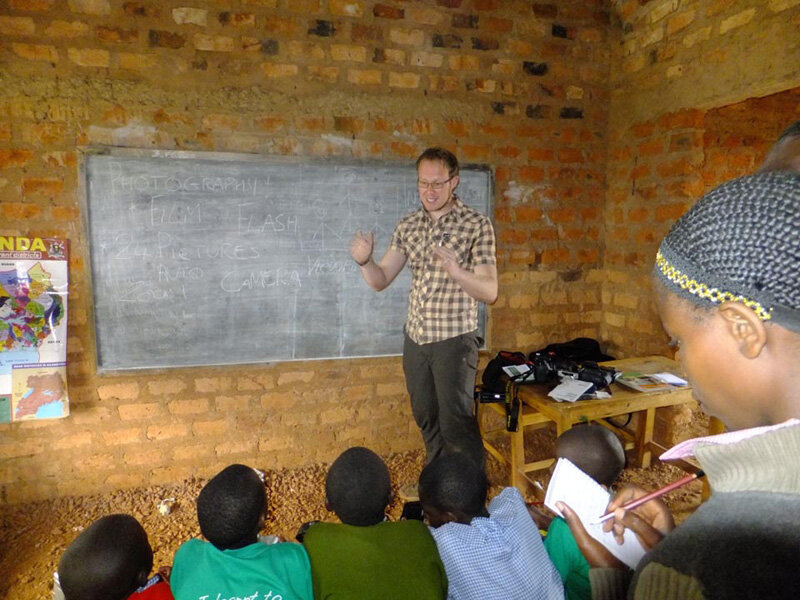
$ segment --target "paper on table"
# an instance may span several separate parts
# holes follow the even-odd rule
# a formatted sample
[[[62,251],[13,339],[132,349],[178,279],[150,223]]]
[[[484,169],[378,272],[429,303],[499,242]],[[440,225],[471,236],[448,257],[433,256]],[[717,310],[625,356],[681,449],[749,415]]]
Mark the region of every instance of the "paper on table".
[[[662,372],[653,374],[653,378],[654,377],[666,383],[677,386],[687,386],[689,382],[671,373],[667,372]]]
[[[547,489],[544,503],[549,509],[562,516],[556,507],[556,502],[561,501],[568,505],[580,518],[586,530],[592,537],[600,542],[615,556],[631,568],[635,567],[646,552],[632,530],[626,529],[623,544],[618,544],[612,533],[603,531],[603,524],[595,522],[605,513],[611,495],[599,484],[567,459],[559,458]]]
[[[559,402],[563,401],[574,402],[581,398],[587,392],[593,387],[593,383],[574,379],[565,379],[548,393],[548,396]]]

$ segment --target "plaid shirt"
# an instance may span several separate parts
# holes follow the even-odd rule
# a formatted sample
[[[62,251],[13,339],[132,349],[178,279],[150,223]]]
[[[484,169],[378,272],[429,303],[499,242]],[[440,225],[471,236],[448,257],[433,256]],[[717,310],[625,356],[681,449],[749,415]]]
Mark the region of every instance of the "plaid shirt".
[[[447,273],[433,251],[434,246],[439,245],[453,250],[461,267],[473,271],[476,265],[495,264],[495,238],[493,228],[489,218],[464,205],[454,194],[454,208],[435,223],[422,207],[404,218],[398,223],[389,246],[405,255],[412,272],[412,278],[405,331],[416,344],[423,344],[446,340],[477,329],[478,302],[468,295]]]
[[[431,530],[444,565],[448,581],[448,600],[564,600],[564,591],[562,581],[547,553],[536,525],[528,512],[522,497],[516,488],[505,488],[488,505],[489,517],[474,517],[469,525],[455,522],[449,522]]]

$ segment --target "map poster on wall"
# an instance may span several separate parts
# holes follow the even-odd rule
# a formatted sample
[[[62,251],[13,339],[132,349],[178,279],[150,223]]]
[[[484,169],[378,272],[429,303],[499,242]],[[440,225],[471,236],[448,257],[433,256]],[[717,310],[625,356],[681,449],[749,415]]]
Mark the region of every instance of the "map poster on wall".
[[[68,267],[68,246],[66,240],[50,238],[33,238],[0,235],[0,423],[25,420],[66,417],[69,413],[66,370]]]

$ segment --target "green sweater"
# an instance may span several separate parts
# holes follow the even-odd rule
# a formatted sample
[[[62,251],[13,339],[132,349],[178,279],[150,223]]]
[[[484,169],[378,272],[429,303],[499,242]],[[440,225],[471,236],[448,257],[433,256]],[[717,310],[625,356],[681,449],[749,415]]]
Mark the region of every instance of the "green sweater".
[[[727,445],[702,444],[695,449],[695,454],[706,474],[713,493],[712,497],[681,525],[663,539],[639,564],[630,584],[626,572],[614,569],[590,569],[593,598],[597,600],[631,598],[638,600],[775,599],[797,600],[800,596],[800,434],[800,424],[772,431]]]
[[[417,600],[443,600],[447,594],[447,582],[444,568],[438,554],[436,545],[426,526],[421,521],[409,520],[396,522],[385,522],[365,527],[328,523],[316,523],[309,528],[303,541],[311,562],[314,596],[316,600]]]

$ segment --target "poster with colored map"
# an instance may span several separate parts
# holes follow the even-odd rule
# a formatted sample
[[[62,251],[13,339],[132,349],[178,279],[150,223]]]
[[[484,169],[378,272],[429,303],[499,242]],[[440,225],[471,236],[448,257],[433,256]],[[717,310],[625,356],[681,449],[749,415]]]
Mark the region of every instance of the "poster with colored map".
[[[47,238],[30,238],[19,236],[0,236],[0,422],[64,417],[69,414],[66,371],[68,265],[68,248],[66,240]]]

